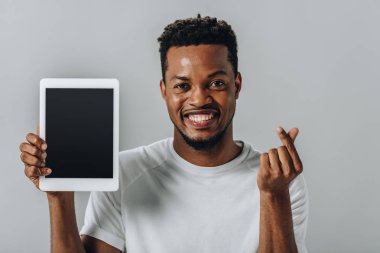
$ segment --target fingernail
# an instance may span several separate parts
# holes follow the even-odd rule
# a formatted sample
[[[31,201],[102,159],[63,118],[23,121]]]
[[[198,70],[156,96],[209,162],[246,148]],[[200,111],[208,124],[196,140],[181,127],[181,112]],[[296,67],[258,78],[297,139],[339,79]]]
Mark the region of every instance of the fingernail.
[[[41,156],[42,159],[45,160],[47,156],[47,153],[43,153]]]
[[[48,174],[49,174],[53,171],[51,169],[47,169],[46,172]]]
[[[41,167],[45,167],[45,163],[43,161],[41,164]]]
[[[281,128],[283,127],[278,126],[280,127],[276,127],[278,128],[276,129],[278,133],[281,133],[283,129]]]
[[[48,149],[47,148],[47,144],[45,143],[41,145],[41,148],[44,150]]]

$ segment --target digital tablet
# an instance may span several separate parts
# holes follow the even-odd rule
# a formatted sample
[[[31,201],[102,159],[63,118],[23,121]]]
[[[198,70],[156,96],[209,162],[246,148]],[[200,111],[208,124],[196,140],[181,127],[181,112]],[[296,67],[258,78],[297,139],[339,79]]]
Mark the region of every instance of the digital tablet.
[[[40,86],[40,137],[47,142],[47,156],[45,161],[46,167],[52,168],[52,173],[47,176],[41,176],[39,186],[42,191],[117,191],[119,184],[118,156],[119,150],[119,82],[115,79],[89,79],[59,78],[41,79]]]

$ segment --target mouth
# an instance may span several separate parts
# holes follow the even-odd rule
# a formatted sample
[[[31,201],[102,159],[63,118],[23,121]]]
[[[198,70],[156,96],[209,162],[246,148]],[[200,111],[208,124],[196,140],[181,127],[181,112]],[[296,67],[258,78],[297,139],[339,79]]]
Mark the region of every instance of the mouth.
[[[217,123],[217,118],[218,120],[219,115],[218,111],[212,110],[196,110],[192,111],[189,111],[183,114],[185,124],[192,126],[194,128],[199,129],[203,129],[210,128],[213,124]]]

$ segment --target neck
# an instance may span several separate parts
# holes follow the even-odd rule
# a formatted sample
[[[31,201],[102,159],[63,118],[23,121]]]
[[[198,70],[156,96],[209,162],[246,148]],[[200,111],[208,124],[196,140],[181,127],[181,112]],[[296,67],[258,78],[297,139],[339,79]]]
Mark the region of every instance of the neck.
[[[173,145],[175,150],[177,154],[187,161],[197,166],[212,167],[218,166],[226,163],[232,160],[238,156],[242,152],[242,147],[238,146],[233,140],[232,131],[232,124],[227,130],[222,140],[217,144],[213,148],[205,150],[196,150],[192,147],[187,144],[179,132],[175,128]]]

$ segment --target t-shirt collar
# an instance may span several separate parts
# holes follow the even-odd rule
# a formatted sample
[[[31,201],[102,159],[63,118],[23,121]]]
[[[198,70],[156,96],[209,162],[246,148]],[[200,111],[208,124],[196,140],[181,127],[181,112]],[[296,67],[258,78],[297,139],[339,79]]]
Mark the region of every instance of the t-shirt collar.
[[[232,170],[241,164],[246,158],[248,154],[250,149],[249,145],[245,144],[244,142],[239,140],[235,140],[236,144],[244,146],[242,152],[236,157],[232,160],[224,164],[217,166],[211,167],[207,167],[195,165],[182,158],[180,155],[178,155],[174,148],[173,143],[174,138],[172,137],[167,139],[167,145],[169,149],[170,155],[178,167],[180,169],[186,172],[199,175],[210,176],[226,173]]]

